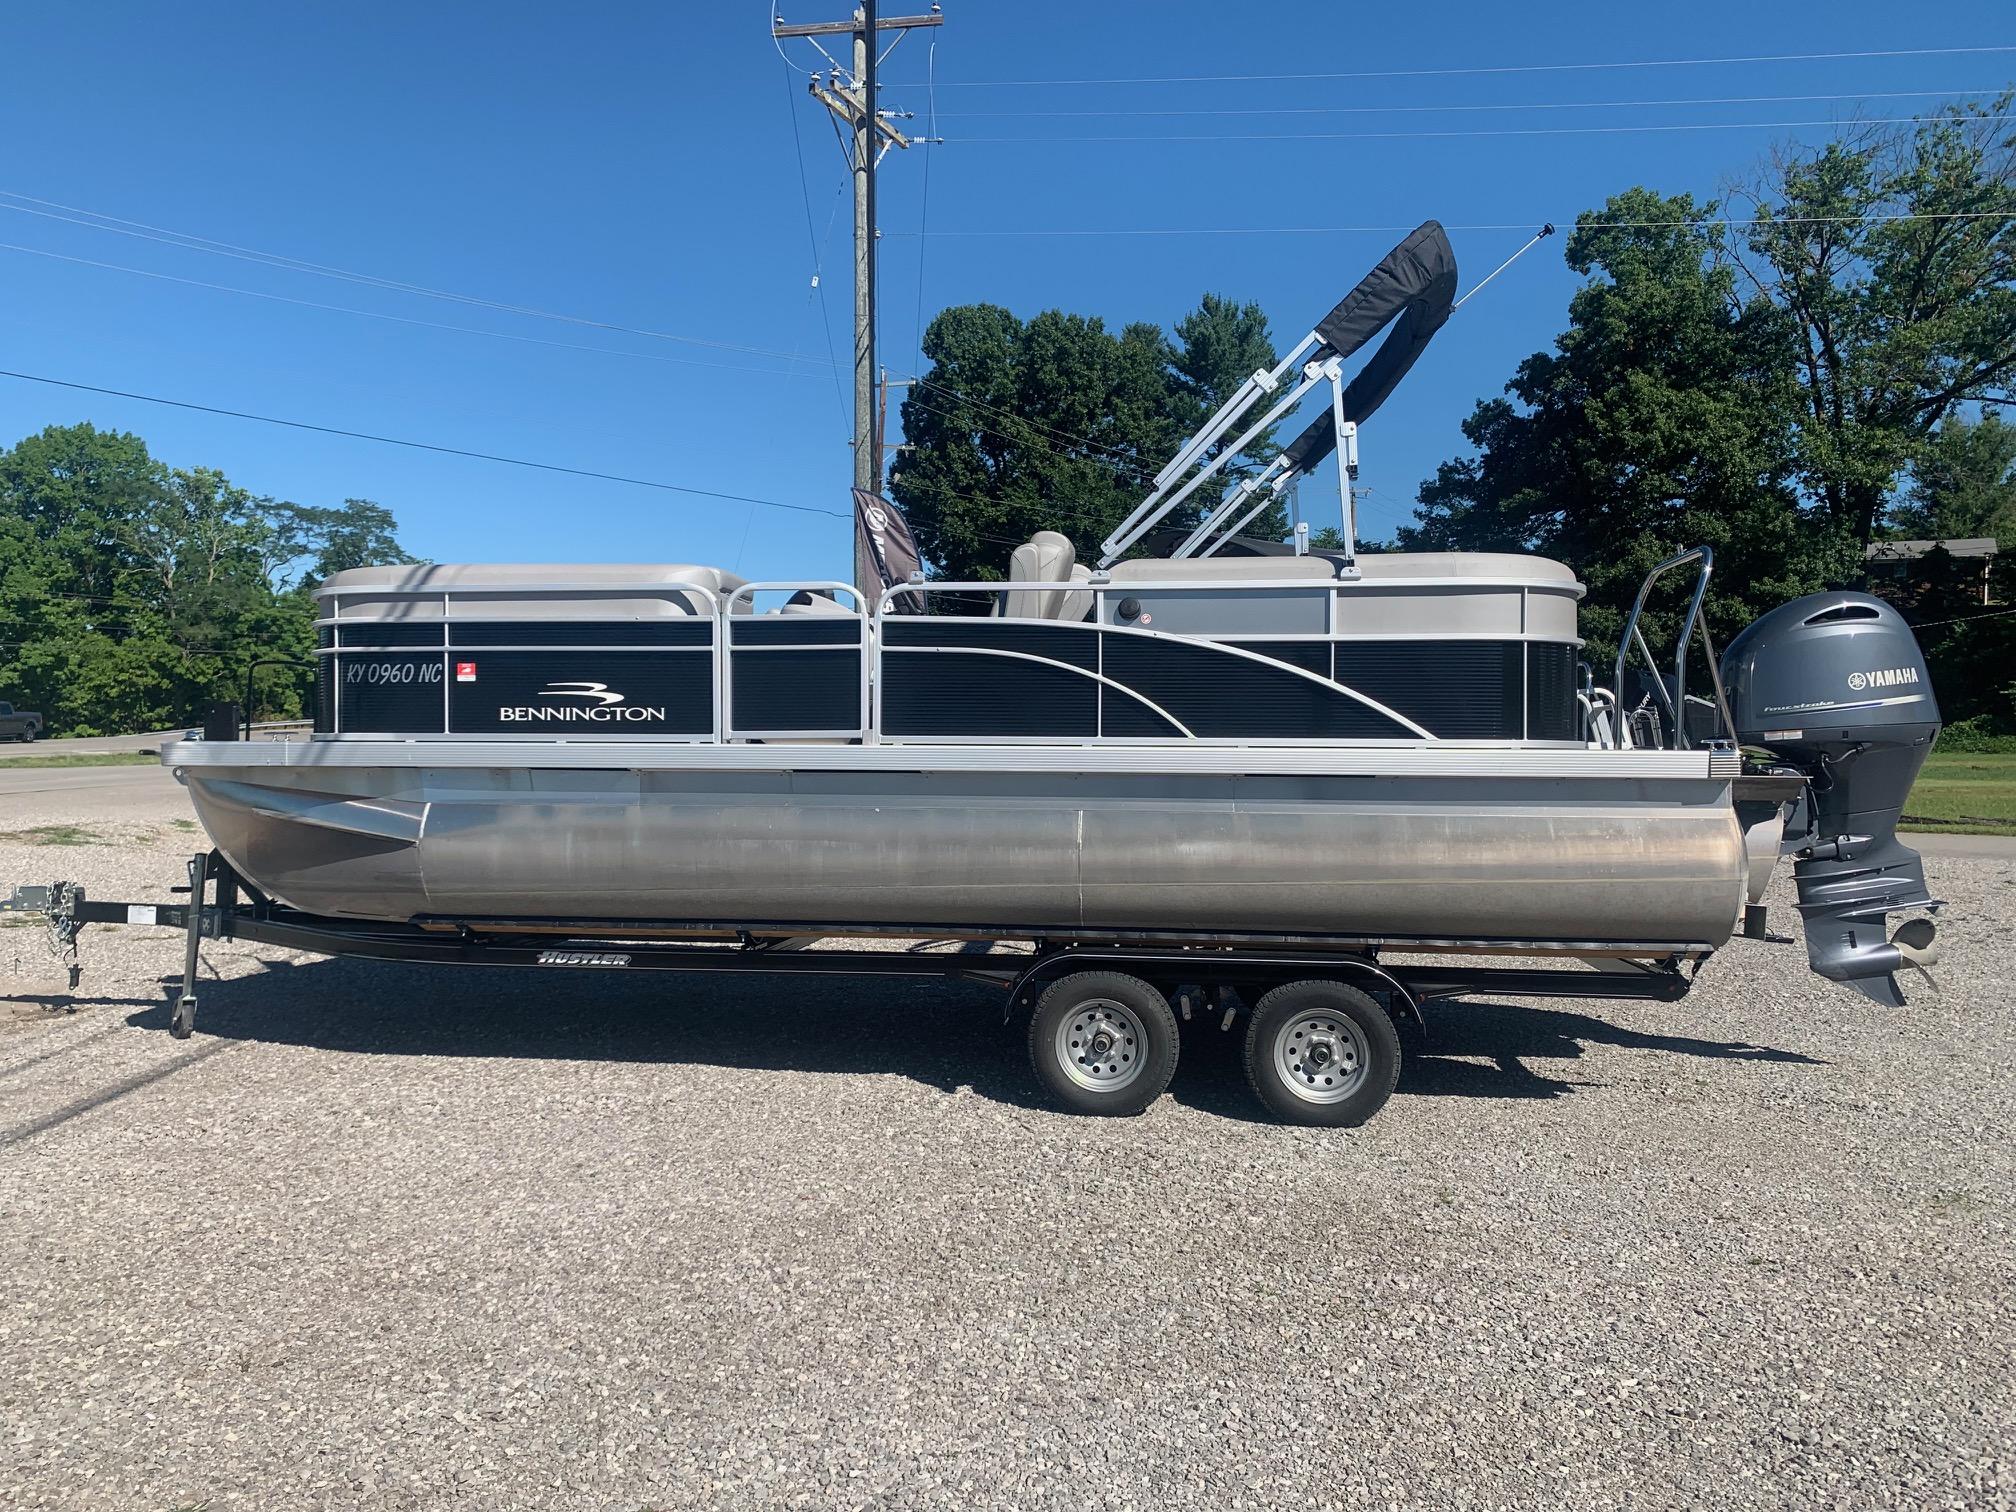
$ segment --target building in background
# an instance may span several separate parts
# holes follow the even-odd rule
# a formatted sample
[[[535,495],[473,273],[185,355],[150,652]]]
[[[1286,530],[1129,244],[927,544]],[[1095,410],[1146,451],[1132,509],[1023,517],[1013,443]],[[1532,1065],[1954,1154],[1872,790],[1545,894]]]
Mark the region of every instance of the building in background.
[[[1998,547],[1995,537],[1930,540],[1895,540],[1871,542],[1865,549],[1865,569],[1871,590],[1887,598],[1915,598],[1936,582],[1953,586],[1964,586],[1970,601],[1986,605],[1993,602],[1992,574]],[[1943,553],[1947,561],[1939,562],[1934,553]]]

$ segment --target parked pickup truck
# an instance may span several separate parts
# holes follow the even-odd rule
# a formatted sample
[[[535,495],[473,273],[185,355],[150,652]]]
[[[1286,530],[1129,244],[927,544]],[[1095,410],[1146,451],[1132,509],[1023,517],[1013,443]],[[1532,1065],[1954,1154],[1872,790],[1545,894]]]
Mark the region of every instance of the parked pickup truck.
[[[18,710],[10,703],[0,701],[0,739],[12,739],[26,742],[35,740],[41,734],[45,724],[44,716],[36,712]]]

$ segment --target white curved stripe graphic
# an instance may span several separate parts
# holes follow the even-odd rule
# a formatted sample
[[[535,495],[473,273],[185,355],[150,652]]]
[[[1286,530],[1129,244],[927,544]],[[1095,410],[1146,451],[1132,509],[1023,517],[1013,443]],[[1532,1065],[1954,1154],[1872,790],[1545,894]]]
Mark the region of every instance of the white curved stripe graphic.
[[[1098,627],[1100,632],[1176,642],[1193,647],[1207,647],[1214,651],[1251,660],[1295,674],[1324,688],[1340,692],[1426,740],[1440,740],[1433,733],[1387,706],[1332,678],[1323,677],[1294,665],[1217,641],[1206,641],[1178,634],[1107,625]]]
[[[1028,653],[992,648],[937,646],[885,646],[882,653],[977,654],[1022,660],[1060,669],[1090,678],[1134,699],[1174,726],[1187,739],[1196,739],[1194,733],[1171,713],[1137,691],[1102,674],[1064,662]]]

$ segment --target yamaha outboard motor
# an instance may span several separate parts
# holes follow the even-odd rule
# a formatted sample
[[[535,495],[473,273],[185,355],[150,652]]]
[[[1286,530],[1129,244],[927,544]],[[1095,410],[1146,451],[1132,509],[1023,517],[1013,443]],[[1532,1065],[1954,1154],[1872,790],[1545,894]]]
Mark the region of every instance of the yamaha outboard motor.
[[[1737,636],[1725,653],[1721,672],[1740,743],[1766,749],[1808,777],[1807,831],[1787,835],[1810,962],[1815,971],[1893,1007],[1903,1002],[1894,973],[1903,966],[1925,969],[1934,961],[1931,921],[1915,918],[1889,938],[1886,916],[1897,909],[1937,907],[1925,887],[1921,858],[1894,836],[1901,809],[1941,724],[1933,692],[1914,633],[1898,613],[1882,600],[1858,592],[1830,592],[1800,598],[1766,614]]]

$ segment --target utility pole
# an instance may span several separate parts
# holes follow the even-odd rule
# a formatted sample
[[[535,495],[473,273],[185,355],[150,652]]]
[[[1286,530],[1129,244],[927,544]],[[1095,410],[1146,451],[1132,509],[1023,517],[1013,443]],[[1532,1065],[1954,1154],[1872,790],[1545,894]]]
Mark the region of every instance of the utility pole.
[[[876,78],[879,33],[895,32],[892,48],[910,29],[941,26],[944,18],[935,5],[930,15],[878,18],[876,0],[861,0],[850,21],[773,26],[774,38],[809,38],[831,65],[824,79],[815,72],[809,82],[809,93],[851,129],[849,164],[854,190],[854,434],[852,439],[854,486],[870,493],[880,492],[882,454],[876,410],[876,222],[875,179],[879,157],[892,146],[907,149],[913,141],[891,125],[878,105]],[[850,35],[852,43],[851,65],[843,69],[817,40],[820,36]]]

